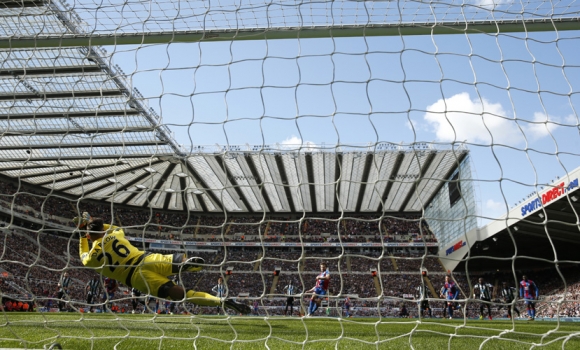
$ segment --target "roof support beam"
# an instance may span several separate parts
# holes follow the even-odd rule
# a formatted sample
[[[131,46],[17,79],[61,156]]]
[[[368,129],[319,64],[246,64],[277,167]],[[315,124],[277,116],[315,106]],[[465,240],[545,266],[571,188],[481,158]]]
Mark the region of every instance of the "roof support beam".
[[[163,153],[151,155],[150,153],[145,153],[141,154],[136,153],[132,154],[119,154],[116,159],[109,154],[107,155],[73,156],[58,156],[36,157],[28,155],[27,157],[7,157],[3,159],[3,161],[12,162],[27,162],[40,161],[44,162],[49,161],[80,160],[90,161],[92,159],[109,159],[112,161],[119,161],[123,159],[140,158],[161,157],[167,154]]]
[[[12,113],[8,112],[4,117],[5,120],[37,119],[71,118],[86,117],[91,117],[93,118],[107,116],[116,116],[139,115],[139,111],[135,109],[121,109],[119,110],[96,110],[85,112],[74,112],[62,113],[58,112],[52,113],[40,113],[28,114]]]
[[[243,192],[241,191],[240,186],[237,182],[233,176],[229,176],[229,170],[226,165],[222,158],[222,155],[217,155],[214,157],[222,169],[223,169],[226,176],[226,187],[228,181],[230,182],[237,195],[239,199],[243,204],[250,214],[254,212],[247,199]]]
[[[277,154],[274,156],[282,182],[283,187],[289,204],[290,209],[289,207],[290,212],[296,212],[291,193],[286,173],[283,162],[282,156],[281,154]]]
[[[576,245],[578,244],[578,240],[574,238],[567,238],[560,236],[554,235],[550,235],[550,239],[555,241],[559,241],[569,243]],[[520,237],[520,239],[524,239],[525,236],[529,236],[538,237],[546,239],[548,239],[548,236],[544,233],[540,233],[527,231],[520,234],[524,237]],[[570,236],[570,232],[563,231],[559,231],[566,235]],[[518,243],[518,241],[516,241],[516,246]],[[520,235],[519,232],[518,235]]]
[[[224,211],[224,207],[222,203],[219,199],[199,175],[193,167],[190,162],[185,159],[184,161],[185,167],[190,175],[193,179],[195,184],[199,188],[203,189],[206,195],[211,199],[213,203],[220,211]],[[205,204],[202,199],[200,194],[195,196],[197,196],[203,208],[205,208]]]
[[[115,187],[114,191],[109,192],[109,195],[115,192],[117,192],[124,189],[125,186],[121,184],[122,185],[118,187],[119,183],[105,183],[89,190],[83,191],[83,195],[84,197],[88,196],[93,193],[97,192],[107,187],[115,186]]]
[[[107,158],[110,162],[103,164],[99,164],[91,165],[90,160],[91,159],[97,159],[96,157],[90,157],[88,165],[83,167],[68,168],[68,165],[60,162],[64,157],[57,158],[56,163],[50,163],[44,164],[34,163],[39,159],[25,159],[23,165],[14,167],[2,167],[1,165],[5,162],[10,162],[10,160],[6,160],[4,159],[0,160],[0,169],[2,171],[15,171],[20,170],[24,171],[36,169],[51,169],[47,172],[50,174],[54,174],[54,169],[58,168],[67,167],[66,170],[70,169],[78,171],[104,167],[109,167],[123,163],[123,158],[112,158],[109,155]],[[124,158],[129,158],[142,159],[143,163],[149,163],[151,160],[151,154],[139,157],[130,156]],[[85,156],[74,160],[88,160]],[[55,161],[48,158],[44,158],[50,161]],[[33,178],[36,174],[30,174]],[[30,177],[27,174],[26,177]],[[97,158],[102,159],[104,158]]]
[[[181,197],[181,193],[167,193],[166,191],[165,196],[165,198],[163,206],[163,210],[168,210],[169,204],[170,203],[173,196],[176,195],[180,195]]]
[[[357,203],[355,209],[356,213],[360,212],[360,210],[364,196],[366,188],[366,187],[370,173],[371,166],[374,160],[374,153],[370,153],[366,155],[366,157],[365,162],[363,170],[363,174],[361,180],[361,184],[358,197],[357,199]]]
[[[334,154],[335,158],[335,174],[334,178],[335,186],[335,192],[333,210],[335,213],[340,211],[339,204],[339,200],[341,184],[340,180],[342,167],[343,163],[343,157],[342,153],[336,153]],[[324,155],[327,156],[329,155]]]
[[[157,140],[148,140],[146,141],[134,141],[116,142],[94,143],[63,144],[52,144],[34,145],[36,144],[28,145],[16,145],[12,146],[0,145],[0,150],[14,150],[49,149],[59,149],[82,148],[88,149],[93,148],[100,148],[136,146],[152,146],[163,145],[165,144]]]
[[[270,213],[273,213],[274,211],[271,201],[265,187],[263,180],[258,173],[256,165],[251,154],[244,154],[244,157],[253,176],[255,180],[259,187],[260,193]]]
[[[41,167],[47,169],[54,169],[48,171],[35,173],[23,174],[19,175],[20,179],[37,177],[41,176],[56,175],[65,173],[69,173],[72,176],[76,172],[80,172],[87,171],[95,169],[100,169],[104,168],[105,169],[115,165],[113,162],[109,164],[94,165],[92,166],[88,165],[84,167],[80,167],[61,169],[57,170],[52,167]],[[25,167],[24,171],[28,169]],[[1,169],[4,171],[6,169]]]
[[[115,190],[115,191],[110,193],[110,195],[113,195],[114,192],[125,191],[126,190],[135,184],[140,181],[149,174],[143,174],[127,182],[121,183],[121,186],[117,186]],[[130,194],[133,195],[133,193]]]
[[[77,187],[85,185],[111,177],[111,174],[107,174],[107,176],[94,177],[91,175],[82,175],[78,177],[79,181],[75,185],[71,185],[66,187],[62,189],[57,189],[60,191],[66,191],[71,189]],[[41,182],[34,184],[40,186],[45,186],[50,184],[55,185],[59,183],[71,180],[70,178],[62,178],[58,179],[54,178]]]
[[[3,0],[1,1],[0,2],[0,8],[13,8],[34,7],[44,7],[45,5],[44,1],[42,0]]]
[[[57,189],[60,191],[65,191],[69,190],[73,188],[90,184],[94,182],[102,181],[115,176],[125,174],[130,172],[134,172],[134,169],[130,167],[130,168],[122,170],[117,171],[113,173],[110,173],[96,177],[87,180],[88,176],[84,176],[79,183],[75,184],[63,188]],[[55,180],[47,181],[43,183],[37,184],[41,186],[47,185],[51,183],[57,183],[63,181],[70,180],[68,179],[60,179],[59,181]],[[158,160],[151,163],[152,165],[160,163],[162,161]],[[84,193],[91,193],[95,191],[91,190]]]
[[[2,94],[0,94],[0,101],[20,100],[24,99],[35,100],[62,99],[68,99],[81,98],[92,97],[97,98],[102,97],[119,96],[124,94],[119,90],[103,90],[85,91],[78,90],[80,91],[68,92],[42,92],[38,94],[30,93]]]
[[[102,69],[96,65],[85,65],[83,66],[57,67],[32,67],[24,69],[0,69],[0,76],[20,76],[43,75],[53,75],[74,74],[101,73]]]
[[[403,161],[404,157],[404,152],[399,152],[396,159],[392,169],[391,173],[388,178],[388,182],[383,193],[381,198],[381,202],[377,210],[382,212],[386,211],[385,204],[388,197],[394,181]]]
[[[562,216],[558,219],[551,218],[550,211],[547,210],[548,214],[546,223],[544,223],[544,219],[537,216],[540,212],[538,212],[521,220],[517,224],[517,226],[531,228],[535,231],[541,230],[542,234],[545,234],[546,226],[548,233],[561,234],[568,235],[576,233],[580,233],[580,228],[576,222],[576,217],[570,213],[568,217]]]
[[[559,221],[569,223],[569,222],[575,223],[577,219],[576,215],[572,211],[571,213],[552,209],[553,205],[549,207],[545,207],[544,210],[546,211],[547,221]],[[542,211],[532,214],[534,215],[539,215]],[[528,220],[529,216],[523,219],[524,220]],[[564,205],[569,206],[569,204],[567,203]],[[545,220],[542,217],[541,221]],[[578,209],[577,210],[578,213]]]
[[[313,166],[312,153],[306,153],[305,156],[305,160],[308,180],[310,192],[310,197],[312,212],[317,212],[316,194],[315,187],[315,182]]]
[[[67,166],[66,165],[54,164],[37,164],[32,161],[17,167],[2,167],[1,164],[4,163],[0,161],[0,170],[4,172],[13,171],[25,171],[37,169],[52,169],[63,166]],[[51,174],[53,173],[52,171]],[[35,175],[30,175],[33,176]]]
[[[406,197],[401,204],[399,208],[399,212],[403,212],[409,202],[417,190],[418,185],[423,178],[426,172],[429,168],[435,157],[435,152],[430,152],[427,154],[427,158],[422,166],[420,165],[420,172],[419,176],[414,182]],[[414,155],[417,159],[418,157],[417,152],[414,152]],[[420,160],[418,159],[416,161],[420,164]]]
[[[137,127],[121,126],[116,128],[101,128],[95,129],[91,128],[82,130],[78,129],[44,129],[40,128],[35,130],[19,130],[15,128],[10,129],[3,133],[3,136],[18,136],[51,135],[68,135],[87,134],[91,135],[93,134],[97,135],[117,133],[150,132],[155,132],[155,127]]]
[[[194,194],[195,197],[201,208],[201,211],[204,213],[208,212],[208,210],[204,200],[201,194]]]
[[[165,170],[159,179],[156,183],[153,189],[151,189],[149,194],[147,198],[142,207],[146,208],[150,208],[151,201],[155,196],[158,192],[161,187],[167,180],[167,178],[171,173],[176,166],[176,164],[174,163],[168,163],[168,164]]]
[[[125,184],[125,188],[129,188],[138,183],[142,181],[148,177],[153,176],[148,172],[143,172],[143,173]],[[131,193],[122,203],[122,204],[126,205],[138,194],[146,190],[145,188],[141,188],[137,187],[136,190]],[[151,165],[156,164],[159,162],[154,162],[156,163],[151,163]]]
[[[183,211],[188,212],[193,211],[191,210],[193,209],[188,207],[188,196],[191,195],[187,193],[187,187],[186,178],[184,177],[179,177],[180,193],[180,195],[182,203],[183,208],[182,209]],[[205,212],[207,211],[202,199],[200,198],[199,197],[200,204],[202,207],[202,211]],[[165,210],[167,210],[167,207],[164,207]]]

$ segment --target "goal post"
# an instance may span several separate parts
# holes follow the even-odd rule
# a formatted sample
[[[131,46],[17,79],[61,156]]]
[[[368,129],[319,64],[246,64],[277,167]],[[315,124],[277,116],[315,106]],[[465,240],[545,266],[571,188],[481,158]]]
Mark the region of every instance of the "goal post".
[[[180,43],[237,41],[254,40],[298,39],[340,38],[357,37],[429,35],[460,34],[487,34],[558,31],[580,30],[580,24],[577,18],[563,18],[555,20],[510,20],[498,21],[450,22],[422,23],[373,24],[369,26],[354,25],[326,26],[311,26],[303,28],[290,27],[244,28],[168,32],[154,32],[111,34],[78,33],[53,36],[48,35],[37,37],[16,36],[0,42],[0,48],[25,48],[95,46],[135,45]]]
[[[166,1],[151,2],[150,8],[138,3],[129,3],[131,10],[124,9],[124,4],[113,1],[105,7],[85,0],[71,3],[64,1],[24,1],[18,2],[6,1],[4,6],[14,17],[7,17],[7,25],[0,41],[0,48],[24,48],[92,46],[136,45],[223,41],[360,37],[458,34],[537,32],[579,30],[580,25],[572,4],[543,1],[522,3],[518,8],[509,1],[476,1],[472,3],[435,3],[429,4],[416,1],[399,2],[383,1],[331,1],[291,3],[272,1],[252,4],[228,2],[219,5],[204,3],[172,6]],[[30,29],[19,23],[12,18],[22,18],[30,23]],[[131,13],[127,17],[119,16],[119,13]]]

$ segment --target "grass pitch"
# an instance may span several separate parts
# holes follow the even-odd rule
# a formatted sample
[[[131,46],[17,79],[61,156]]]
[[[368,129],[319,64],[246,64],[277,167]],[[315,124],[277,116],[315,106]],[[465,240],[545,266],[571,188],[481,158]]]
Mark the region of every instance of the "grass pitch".
[[[305,319],[296,317],[283,318],[199,316],[80,314],[3,313],[0,325],[0,348],[17,348],[42,349],[58,342],[64,349],[133,349],[137,350],[160,349],[336,349],[497,349],[501,350],[538,348],[545,349],[580,349],[580,323],[563,323],[540,321],[488,321],[438,320],[353,318],[343,319],[317,317]]]

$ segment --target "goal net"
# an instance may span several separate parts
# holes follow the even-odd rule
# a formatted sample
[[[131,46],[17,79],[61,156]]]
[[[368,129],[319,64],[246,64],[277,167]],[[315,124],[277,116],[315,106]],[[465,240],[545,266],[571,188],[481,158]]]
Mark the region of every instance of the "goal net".
[[[580,285],[575,268],[578,262],[578,111],[580,104],[580,28],[577,1],[209,1],[96,1],[0,0],[0,218],[1,222],[0,259],[2,314],[0,348],[117,348],[121,349],[204,348],[399,348],[439,348],[577,346],[577,329],[560,323],[580,317],[575,297]],[[181,254],[205,259],[201,272],[176,274],[177,285],[250,305],[252,313],[241,317],[231,310],[148,296],[150,290],[135,294],[123,280],[111,287],[106,277],[83,265],[79,257],[79,229],[71,220],[85,212],[123,229],[128,241],[146,254]],[[324,283],[322,263],[327,264],[331,285]],[[535,328],[525,323],[527,319],[549,321]],[[326,295],[315,294],[318,283]]]

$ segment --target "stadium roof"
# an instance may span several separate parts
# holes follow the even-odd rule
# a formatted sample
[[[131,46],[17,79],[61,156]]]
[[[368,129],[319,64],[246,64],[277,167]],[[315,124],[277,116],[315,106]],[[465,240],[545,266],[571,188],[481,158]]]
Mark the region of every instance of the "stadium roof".
[[[115,141],[122,143],[128,132],[102,133],[85,125],[86,129],[95,133],[91,143],[65,132],[53,136],[72,140],[64,147],[54,144],[30,141],[44,136],[34,132],[20,134],[18,143],[7,144],[5,137],[0,140],[1,173],[28,183],[80,198],[99,199],[127,205],[172,210],[185,210],[208,212],[265,212],[275,213],[310,212],[335,212],[420,211],[444,183],[466,151],[416,151],[401,149],[372,152],[280,152],[263,151],[200,153],[178,156],[173,153],[158,152],[145,143],[141,145],[137,140],[132,147],[110,146]],[[8,130],[15,130],[20,123],[12,123]]]
[[[512,260],[516,270],[524,270],[552,266],[558,264],[572,263],[577,264],[580,245],[580,195],[579,185],[580,168],[577,168],[542,191],[533,194],[503,217],[498,219],[484,227],[467,234],[463,241],[467,241],[469,250],[458,248],[463,260],[457,264],[456,271],[464,271],[468,267],[470,271],[478,271],[512,270]],[[445,261],[446,252],[444,248],[439,252],[445,265],[451,270],[451,261]],[[453,259],[459,258],[452,255]]]
[[[58,47],[52,48],[0,49],[0,174],[76,198],[92,198],[126,205],[171,210],[189,210],[209,213],[234,212],[246,213],[257,212],[283,213],[302,212],[415,212],[423,209],[467,154],[467,149],[438,150],[424,142],[403,146],[386,143],[376,143],[368,147],[346,149],[298,148],[291,150],[266,146],[232,146],[198,147],[185,152],[177,143],[171,132],[137,89],[132,89],[120,67],[110,65],[105,50],[93,47]],[[22,35],[78,33],[75,16],[63,16],[59,4],[33,0],[3,1],[0,10],[7,25],[2,27],[0,35],[6,38]]]

